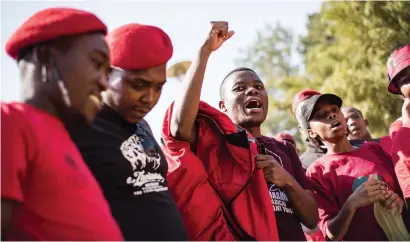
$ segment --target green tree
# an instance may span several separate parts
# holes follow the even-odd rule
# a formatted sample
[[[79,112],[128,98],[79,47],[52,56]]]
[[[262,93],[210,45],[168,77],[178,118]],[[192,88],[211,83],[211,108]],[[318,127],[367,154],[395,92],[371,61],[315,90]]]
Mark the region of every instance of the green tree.
[[[292,36],[291,41],[286,42],[288,47],[281,53],[274,52],[270,48],[283,45],[284,39],[273,38],[280,32],[277,28],[272,28],[270,33],[263,31],[265,38],[260,38],[260,31],[254,45],[248,48],[247,54],[240,63],[254,68],[267,80],[266,85],[271,95],[272,105],[276,108],[270,112],[270,116],[266,125],[272,125],[285,130],[296,123],[292,121],[291,106],[292,98],[300,89],[310,88],[323,92],[329,92],[334,93],[342,97],[345,105],[353,105],[362,110],[365,116],[369,119],[371,132],[375,136],[385,135],[390,124],[400,116],[402,100],[398,96],[387,93],[387,87],[386,60],[391,52],[401,45],[410,43],[410,2],[401,1],[387,2],[359,2],[353,1],[339,2],[323,2],[320,12],[310,15],[308,21],[308,34],[299,39],[297,49],[302,58],[302,62],[298,66],[294,66],[292,62],[283,61],[280,67],[288,65],[285,69],[292,69],[284,75],[278,75],[275,70],[279,63],[267,59],[259,59],[263,52],[272,53],[276,56],[292,56],[287,50],[294,50],[292,43],[294,39],[293,34],[287,29],[287,36]],[[276,115],[276,109],[280,110],[281,115]],[[304,70],[299,74],[298,69]],[[271,92],[278,94],[272,96]],[[287,115],[282,113],[287,111]]]

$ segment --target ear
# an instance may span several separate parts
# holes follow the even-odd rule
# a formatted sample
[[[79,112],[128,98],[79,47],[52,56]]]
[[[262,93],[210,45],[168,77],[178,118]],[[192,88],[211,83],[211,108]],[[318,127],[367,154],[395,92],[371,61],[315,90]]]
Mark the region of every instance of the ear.
[[[313,129],[307,129],[308,138],[309,137],[313,139],[316,139],[318,136],[319,135],[312,130]]]
[[[219,103],[219,108],[222,112],[226,113],[227,111],[225,104],[223,100],[220,100]]]
[[[367,117],[365,120],[364,118],[364,122],[367,127],[369,124]]]

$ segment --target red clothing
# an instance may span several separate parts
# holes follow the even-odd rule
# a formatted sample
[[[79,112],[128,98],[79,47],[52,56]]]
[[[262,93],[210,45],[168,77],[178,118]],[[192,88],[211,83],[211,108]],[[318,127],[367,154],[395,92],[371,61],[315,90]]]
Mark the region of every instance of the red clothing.
[[[390,155],[391,155],[392,141],[391,137],[389,136],[384,136],[379,139],[379,143],[383,150]]]
[[[308,233],[310,234],[306,233],[305,234],[306,240],[309,241],[326,241],[320,229],[316,228],[318,229],[313,232]]]
[[[393,162],[397,178],[404,196],[406,200],[410,199],[410,140],[410,121],[406,122],[403,126],[395,132],[395,134],[392,138],[392,152]]]
[[[264,176],[261,169],[256,170],[253,158],[258,152],[255,142],[248,142],[252,138],[244,131],[238,131],[238,129],[227,116],[204,102],[200,102],[199,109],[196,121],[197,128],[198,126],[196,152],[192,151],[189,143],[176,140],[170,136],[170,118],[172,114],[173,104],[169,107],[164,120],[162,134],[168,159],[171,167],[175,170],[167,175],[168,185],[179,208],[189,234],[190,240],[236,240],[240,239],[249,240],[278,240],[278,234],[275,216]]]
[[[319,226],[324,236],[326,236],[326,231],[327,223],[336,216],[348,198],[353,192],[355,188],[368,179],[368,175],[377,174],[388,184],[389,188],[397,193],[401,192],[400,191],[391,161],[391,157],[383,151],[379,144],[371,142],[365,142],[359,149],[349,152],[323,156],[312,164],[307,171],[307,175],[310,176],[315,184],[315,193],[318,204],[320,220]],[[358,241],[362,240],[373,241],[386,240],[387,238],[382,229],[378,224],[373,213],[374,209],[372,204],[371,205],[357,209],[350,224],[349,229],[342,240],[354,240]]]
[[[97,183],[85,164],[79,152],[70,137],[61,121],[29,105],[21,103],[14,103],[10,104],[1,104],[1,163],[1,198],[16,201],[20,204],[13,209],[9,232],[6,237],[9,240],[39,240],[48,241],[69,240],[73,241],[106,240],[122,240],[122,236],[118,227],[111,215],[110,210]]]
[[[396,121],[392,123],[389,129],[390,136],[393,138],[396,132],[403,126],[403,122],[400,120],[396,120]]]

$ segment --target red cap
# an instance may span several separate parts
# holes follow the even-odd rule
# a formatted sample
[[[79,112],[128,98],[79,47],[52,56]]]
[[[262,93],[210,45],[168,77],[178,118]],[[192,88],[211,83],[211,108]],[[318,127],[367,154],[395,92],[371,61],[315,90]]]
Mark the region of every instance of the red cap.
[[[293,136],[287,133],[277,133],[274,138],[277,140],[282,141],[284,140],[295,143]]]
[[[391,93],[396,94],[401,94],[401,92],[398,88],[394,81],[394,78],[405,68],[410,66],[410,45],[406,45],[394,51],[389,57],[387,63],[387,68],[389,79],[388,91]]]
[[[93,14],[85,11],[69,8],[49,8],[38,12],[32,16],[24,23],[16,31],[8,40],[6,44],[6,51],[12,58],[17,59],[21,51],[26,48],[33,46],[42,42],[52,40],[57,38],[82,34],[97,32],[107,33],[107,27],[100,19]]]
[[[141,70],[166,64],[173,54],[173,48],[172,43],[168,35],[160,28],[153,26],[130,23],[117,28],[108,34],[106,38],[111,54],[111,65],[126,70]]]
[[[294,114],[295,112],[297,107],[299,103],[313,96],[314,95],[320,95],[322,94],[314,90],[303,90],[299,92],[294,96],[294,98],[292,104],[292,110]]]

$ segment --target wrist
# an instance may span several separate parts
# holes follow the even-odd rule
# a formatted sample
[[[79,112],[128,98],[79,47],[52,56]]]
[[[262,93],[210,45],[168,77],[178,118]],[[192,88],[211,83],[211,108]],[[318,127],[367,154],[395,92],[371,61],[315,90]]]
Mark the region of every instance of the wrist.
[[[350,196],[346,201],[344,207],[350,212],[355,212],[357,210],[357,206],[354,203],[350,198]]]
[[[212,52],[212,50],[208,49],[210,48],[206,46],[202,46],[200,49],[200,54],[206,56],[210,56],[210,55]]]
[[[284,187],[283,185],[282,189],[288,192],[295,191],[299,186],[300,188],[300,186],[297,182],[293,177],[291,177],[284,183]]]

